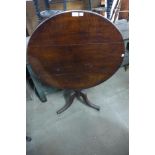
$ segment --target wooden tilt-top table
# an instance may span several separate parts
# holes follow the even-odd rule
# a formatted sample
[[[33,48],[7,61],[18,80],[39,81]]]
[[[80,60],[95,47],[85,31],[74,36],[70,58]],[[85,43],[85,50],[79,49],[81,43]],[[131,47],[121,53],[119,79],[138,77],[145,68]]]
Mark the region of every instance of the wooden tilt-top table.
[[[117,71],[121,64],[123,59],[124,53],[124,43],[121,35],[117,28],[109,21],[101,15],[88,11],[84,11],[76,10],[74,11],[66,11],[55,15],[46,20],[38,26],[30,38],[27,49],[27,59],[37,77],[44,83],[50,86],[62,89],[68,90],[72,90],[73,92],[65,106],[56,112],[59,114],[68,108],[72,104],[75,97],[80,97],[84,100],[85,104],[99,111],[99,106],[90,103],[86,95],[81,90],[92,87],[97,85],[103,82],[109,78]]]

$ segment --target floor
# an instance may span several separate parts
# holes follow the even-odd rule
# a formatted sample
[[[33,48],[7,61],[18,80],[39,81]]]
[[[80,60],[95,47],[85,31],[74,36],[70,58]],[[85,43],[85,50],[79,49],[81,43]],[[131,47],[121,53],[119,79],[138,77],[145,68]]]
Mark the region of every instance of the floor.
[[[100,106],[102,108],[99,112],[82,104],[78,100],[74,100],[73,104],[68,110],[63,113],[59,115],[56,114],[56,111],[63,106],[65,102],[63,97],[63,93],[64,92],[60,91],[47,95],[48,102],[41,103],[32,90],[27,86],[31,97],[27,98],[27,136],[32,136],[32,141],[27,143],[27,155],[129,155],[129,136],[128,138],[129,130],[128,120],[129,116],[129,71],[124,71],[124,68],[120,68],[112,77],[103,83],[95,87],[85,90],[89,99],[95,104]]]

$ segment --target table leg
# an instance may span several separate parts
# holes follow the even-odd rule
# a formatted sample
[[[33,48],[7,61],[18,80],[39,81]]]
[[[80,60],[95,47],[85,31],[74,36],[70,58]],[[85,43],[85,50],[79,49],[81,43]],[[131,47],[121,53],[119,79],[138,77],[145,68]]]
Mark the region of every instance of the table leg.
[[[80,96],[83,98],[84,102],[86,105],[99,111],[100,109],[100,107],[94,104],[89,101],[87,95],[81,92],[80,91]]]
[[[99,111],[100,109],[100,107],[92,103],[88,100],[87,95],[83,93],[80,91],[74,91],[74,92],[70,97],[69,95],[69,100],[67,101],[66,99],[66,105],[65,103],[64,107],[62,107],[59,111],[58,109],[57,114],[59,114],[63,112],[69,108],[73,102],[73,100],[76,98],[80,98],[81,96],[83,100],[85,105],[86,105]]]
[[[61,109],[57,111],[57,114],[59,114],[63,112],[70,107],[73,102],[74,98],[76,97],[74,93],[73,95],[70,96],[68,101],[66,102],[65,106],[61,108]]]

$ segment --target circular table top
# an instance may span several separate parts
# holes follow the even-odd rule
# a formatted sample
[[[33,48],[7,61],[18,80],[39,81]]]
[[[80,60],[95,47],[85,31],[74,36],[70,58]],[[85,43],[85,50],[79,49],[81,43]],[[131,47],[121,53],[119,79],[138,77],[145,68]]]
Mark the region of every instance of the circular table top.
[[[48,85],[63,89],[69,89],[78,90],[88,88],[97,85],[106,80],[114,74],[122,63],[124,51],[124,43],[121,35],[117,28],[109,21],[105,18],[99,14],[88,11],[68,11],[55,15],[45,21],[39,25],[30,38],[27,49],[27,54],[28,62],[31,66],[34,72],[42,82]]]

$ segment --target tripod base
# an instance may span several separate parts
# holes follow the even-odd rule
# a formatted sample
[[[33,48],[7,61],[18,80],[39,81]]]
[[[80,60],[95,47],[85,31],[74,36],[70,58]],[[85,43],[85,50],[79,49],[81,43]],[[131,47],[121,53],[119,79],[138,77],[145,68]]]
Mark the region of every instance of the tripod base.
[[[87,97],[88,96],[80,91],[74,91],[74,92],[69,98],[64,107],[62,107],[59,111],[58,109],[57,114],[59,114],[63,112],[70,107],[74,100],[76,98],[80,99],[81,96],[82,98],[84,102],[82,102],[86,105],[99,111],[100,109],[100,107],[92,103],[91,104]]]

